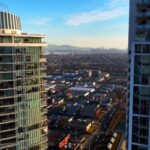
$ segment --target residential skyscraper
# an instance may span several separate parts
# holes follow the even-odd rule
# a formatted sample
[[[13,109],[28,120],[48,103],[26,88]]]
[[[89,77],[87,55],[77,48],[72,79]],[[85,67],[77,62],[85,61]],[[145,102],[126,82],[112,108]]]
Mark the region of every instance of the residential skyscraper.
[[[127,149],[130,150],[150,150],[150,0],[130,0],[130,12],[129,35],[129,64],[130,62],[129,69],[129,82],[128,91],[127,112],[127,138],[128,140],[127,145]]]
[[[47,111],[47,107],[45,91],[44,87],[45,65],[45,59],[42,55],[42,47],[47,45],[43,41],[42,43],[42,38],[45,38],[45,36],[36,34],[29,34],[21,32],[21,27],[20,18],[13,14],[5,12],[0,12],[0,150],[42,150],[47,149],[47,119],[46,115]]]

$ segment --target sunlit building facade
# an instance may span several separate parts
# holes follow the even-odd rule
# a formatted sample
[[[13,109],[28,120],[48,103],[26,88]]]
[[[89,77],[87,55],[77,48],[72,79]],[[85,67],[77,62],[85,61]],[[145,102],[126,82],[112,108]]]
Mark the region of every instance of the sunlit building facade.
[[[130,150],[150,150],[150,0],[130,0],[130,16],[129,39],[129,64],[130,62],[129,71],[129,79],[127,109],[127,138],[128,140],[127,145],[127,149]]]
[[[46,115],[47,111],[47,107],[45,91],[44,87],[45,65],[45,58],[43,58],[43,52],[42,48],[47,45],[44,41],[43,43],[41,39],[46,37],[42,35],[22,33],[21,28],[20,18],[13,14],[5,12],[0,12],[0,150],[42,150],[47,149],[47,119]]]

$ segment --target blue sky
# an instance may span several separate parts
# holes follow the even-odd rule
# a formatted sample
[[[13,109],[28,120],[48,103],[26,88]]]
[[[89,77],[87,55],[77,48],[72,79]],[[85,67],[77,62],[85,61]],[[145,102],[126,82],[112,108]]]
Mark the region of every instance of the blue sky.
[[[12,13],[14,13],[19,16],[20,16],[22,24],[22,28],[24,32],[46,34],[47,38],[46,40],[49,44],[66,45],[66,44],[71,45],[85,47],[105,47],[110,48],[110,47],[126,49],[127,48],[128,30],[128,6],[129,0],[5,0],[3,4],[2,0],[0,4],[2,10],[8,10]]]

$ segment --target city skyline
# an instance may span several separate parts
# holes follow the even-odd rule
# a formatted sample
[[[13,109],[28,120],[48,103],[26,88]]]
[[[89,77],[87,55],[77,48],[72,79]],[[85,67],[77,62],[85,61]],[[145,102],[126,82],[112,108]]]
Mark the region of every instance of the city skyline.
[[[42,4],[40,0],[33,1],[25,0],[21,1],[17,0],[12,2],[11,0],[6,0],[4,4],[0,3],[1,8],[4,12],[9,10],[12,13],[16,14],[20,14],[21,20],[23,23],[22,27],[24,31],[28,31],[32,33],[37,33],[39,32],[47,35],[47,40],[48,44],[65,45],[70,45],[82,47],[100,47],[102,46],[108,48],[114,48],[127,49],[128,41],[128,0],[101,0],[103,1],[95,0],[81,0],[83,1],[75,0],[70,1],[68,0],[63,0],[60,2],[59,0],[51,1],[45,0]]]

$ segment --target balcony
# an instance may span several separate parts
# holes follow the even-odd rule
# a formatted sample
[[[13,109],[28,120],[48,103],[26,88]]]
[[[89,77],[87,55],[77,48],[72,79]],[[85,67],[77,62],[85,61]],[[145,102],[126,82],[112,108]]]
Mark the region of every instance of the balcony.
[[[3,100],[13,98],[17,98],[19,96],[21,95],[7,95],[9,96],[6,95],[2,96],[4,95],[0,95],[0,100]]]
[[[47,107],[47,101],[46,100],[42,100],[41,106],[43,107]]]
[[[14,56],[18,55],[17,56],[22,54],[12,53],[4,53],[4,54],[0,52],[0,56]]]
[[[9,116],[4,116],[0,117],[0,124],[6,124],[15,122],[15,115],[11,115]]]
[[[16,130],[16,127],[14,122],[10,122],[12,123],[8,123],[7,126],[4,124],[3,123],[0,127],[0,133],[4,132],[13,131],[11,130]]]
[[[42,121],[47,120],[47,116],[46,115],[42,115],[41,118]]]
[[[146,36],[136,36],[135,39],[136,42],[144,42],[146,38],[144,37]]]
[[[44,55],[45,53],[44,49],[43,51],[42,49],[40,52],[41,55]]]
[[[14,103],[14,99],[12,98],[13,99],[1,100],[0,98],[0,108],[7,107],[11,107],[17,105]]]
[[[137,17],[137,21],[143,21],[149,19],[150,19],[150,12],[148,11],[146,12],[138,12],[136,16]]]
[[[41,150],[47,150],[48,146],[47,140],[45,143],[42,143],[41,148]]]
[[[148,5],[149,7],[150,3],[150,0],[137,0],[137,4],[138,6],[141,5]]]
[[[47,43],[46,42],[36,43],[22,43],[24,42],[15,43],[11,42],[13,43],[1,43],[1,46],[4,47],[12,47],[10,46],[15,47],[46,47],[47,45]]]
[[[14,131],[8,131],[10,132],[5,132],[0,134],[1,138],[0,140],[11,139],[15,137],[16,136],[16,132]]]
[[[14,88],[13,86],[13,82],[8,82],[6,83],[0,83],[0,90],[6,90],[10,89],[10,90]]]
[[[12,138],[14,139],[9,139],[1,142],[0,147],[2,150],[7,150],[10,149],[8,150],[12,149],[16,149],[16,144],[17,146],[16,139],[17,138]]]
[[[11,115],[16,114],[16,110],[15,112],[13,109],[9,111],[9,109],[2,112],[1,110],[0,115],[0,117],[3,116]]]
[[[10,149],[8,148],[12,149],[16,149],[17,142],[16,144],[15,140],[14,143],[12,140],[12,143],[10,139],[9,141],[4,144],[1,144],[1,148],[5,150],[6,149]]]
[[[42,108],[41,110],[41,114],[47,114],[47,108]]]
[[[14,134],[5,134],[8,135],[3,138],[3,136],[0,140],[1,141],[9,140],[17,138],[16,137],[16,135]]]
[[[43,143],[48,141],[48,138],[46,134],[42,136],[42,143]]]
[[[145,31],[150,30],[150,25],[149,24],[145,24],[143,25],[137,25],[136,29],[137,27],[137,30],[140,30]]]
[[[39,62],[42,63],[40,62],[45,63],[46,62],[46,58],[40,58]]]

